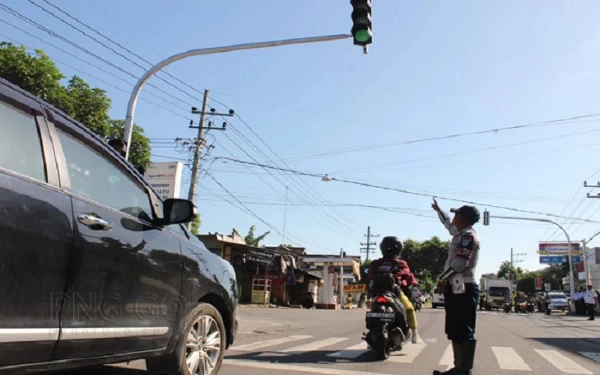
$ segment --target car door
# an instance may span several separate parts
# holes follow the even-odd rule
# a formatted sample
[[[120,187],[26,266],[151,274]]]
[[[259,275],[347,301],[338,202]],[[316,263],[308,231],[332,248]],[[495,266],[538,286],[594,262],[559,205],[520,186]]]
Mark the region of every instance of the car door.
[[[181,260],[179,239],[164,229],[151,224],[154,216],[147,189],[120,157],[88,133],[53,114],[52,122],[49,126],[57,153],[58,164],[63,188],[70,191],[73,209],[74,243],[61,317],[61,334],[53,360],[122,354],[157,350],[166,347],[173,327],[179,306],[177,302],[181,276]]]
[[[59,335],[60,297],[64,291],[73,236],[71,200],[58,189],[58,175],[46,124],[38,103],[0,81],[0,367],[44,362],[50,359]]]

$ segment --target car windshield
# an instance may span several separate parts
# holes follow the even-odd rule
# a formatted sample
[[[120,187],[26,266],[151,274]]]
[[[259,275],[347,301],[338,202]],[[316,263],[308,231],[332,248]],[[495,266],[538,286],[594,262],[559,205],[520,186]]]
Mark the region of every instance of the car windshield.
[[[489,296],[496,297],[504,297],[509,293],[509,289],[505,287],[491,287],[489,290]]]
[[[566,299],[566,296],[565,295],[555,294],[554,295],[550,295],[550,298],[553,299]]]

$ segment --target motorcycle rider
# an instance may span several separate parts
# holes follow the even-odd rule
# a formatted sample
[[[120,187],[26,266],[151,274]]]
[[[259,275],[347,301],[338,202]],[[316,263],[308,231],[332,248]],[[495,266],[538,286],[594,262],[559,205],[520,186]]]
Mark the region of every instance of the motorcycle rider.
[[[404,306],[407,314],[407,324],[412,332],[412,343],[416,344],[422,342],[417,332],[417,321],[414,307],[406,293],[410,287],[417,284],[417,280],[412,273],[406,261],[400,259],[403,245],[401,241],[395,236],[387,236],[381,241],[380,246],[383,257],[372,261],[369,270],[368,278],[372,281],[375,274],[393,274],[396,284],[401,288],[397,296]]]

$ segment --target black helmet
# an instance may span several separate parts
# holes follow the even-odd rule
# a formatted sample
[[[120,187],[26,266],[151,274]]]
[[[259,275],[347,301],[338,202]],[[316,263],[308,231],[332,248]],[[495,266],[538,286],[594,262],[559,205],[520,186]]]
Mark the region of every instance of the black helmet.
[[[381,251],[384,256],[400,256],[402,251],[402,243],[397,237],[393,236],[387,236],[382,239],[380,246]]]

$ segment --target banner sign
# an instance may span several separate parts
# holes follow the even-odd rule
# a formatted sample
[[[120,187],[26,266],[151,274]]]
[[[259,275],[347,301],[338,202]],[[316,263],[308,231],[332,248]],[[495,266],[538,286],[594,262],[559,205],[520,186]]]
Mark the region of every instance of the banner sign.
[[[151,163],[148,167],[145,173],[144,178],[156,192],[162,200],[169,198],[180,198],[180,194],[182,178],[183,163],[179,162],[162,162],[158,163]]]
[[[344,285],[344,293],[365,293],[366,289],[366,284],[355,284],[351,285]]]
[[[541,264],[560,264],[568,261],[568,243],[548,242],[539,242],[539,255]],[[581,244],[577,242],[573,242],[571,245],[571,255],[573,264],[579,264],[582,260]]]
[[[538,277],[539,278],[535,278],[535,290],[542,290],[543,282],[542,278]]]
[[[252,249],[251,248],[248,252],[248,258],[247,256],[248,261],[259,263],[263,265],[268,266],[272,263],[275,256],[275,253],[274,253],[263,251]]]

